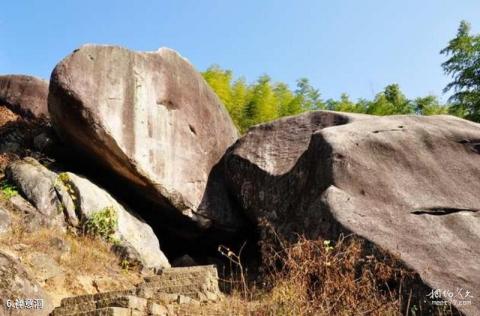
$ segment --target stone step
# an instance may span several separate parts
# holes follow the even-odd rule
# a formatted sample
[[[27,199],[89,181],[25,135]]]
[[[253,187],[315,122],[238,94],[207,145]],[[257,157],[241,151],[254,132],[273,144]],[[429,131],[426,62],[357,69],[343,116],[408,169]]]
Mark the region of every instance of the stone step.
[[[145,286],[139,287],[136,293],[139,297],[150,299],[153,299],[158,293],[175,294],[179,294],[188,295],[191,293],[195,293],[202,290],[197,286],[190,285],[184,286],[180,285],[178,286]]]
[[[159,279],[161,278],[150,280],[149,282],[145,282],[139,285],[142,286],[142,285],[149,286],[166,286],[189,285],[197,285],[210,283],[219,281],[215,278],[210,276],[201,276],[203,277],[191,278],[185,278],[163,279]]]
[[[179,287],[187,287],[193,290],[199,291],[202,290],[206,291],[210,290],[214,291],[218,291],[218,274],[215,266],[211,265],[206,266],[201,266],[181,268],[171,268],[162,270],[160,274],[150,277],[145,278],[145,283],[139,285],[139,288],[144,288],[153,287],[165,289],[168,292]]]
[[[174,274],[166,275],[158,275],[150,277],[147,277],[144,279],[145,283],[157,282],[161,281],[165,282],[169,282],[177,280],[190,280],[193,282],[197,281],[195,280],[200,280],[213,277],[211,274],[203,273],[193,273],[191,274],[182,274],[178,275]]]
[[[132,310],[132,309],[125,308],[119,307],[105,307],[107,308],[102,308],[90,311],[71,314],[68,315],[71,316],[144,316],[149,315],[145,312]]]
[[[170,288],[174,289],[179,288],[179,289],[184,288],[190,288],[199,290],[203,288],[215,288],[209,280],[205,278],[204,280],[197,280],[197,282],[191,282],[187,280],[179,280],[171,282],[167,282],[161,281],[145,283],[138,285],[136,289],[151,288]]]
[[[156,286],[142,287],[138,288],[136,294],[137,296],[149,299],[154,297],[157,293],[174,294],[186,295],[190,296],[190,293],[205,293],[209,292],[218,294],[220,292],[213,289],[211,289],[205,286],[193,285],[189,285],[187,286]]]
[[[129,308],[135,310],[142,311],[146,311],[148,306],[148,302],[146,299],[134,296],[128,295],[130,296],[122,296],[99,300],[94,302],[90,301],[82,303],[73,304],[62,306],[57,308],[52,312],[52,316],[65,316],[74,313],[86,312],[97,309],[111,307],[116,307]]]
[[[150,277],[146,277],[144,281],[148,282],[151,280],[159,279],[167,277],[179,277],[190,276],[194,277],[204,275],[210,275],[218,277],[218,273],[215,265],[204,265],[206,266],[183,267],[171,268],[167,268],[160,271],[157,275]]]
[[[96,302],[92,301],[87,302],[57,307],[53,310],[50,316],[65,316],[70,315],[74,313],[78,313],[91,311],[97,309]]]
[[[173,303],[184,304],[186,298],[193,303],[199,302],[218,301],[222,296],[220,292],[205,291],[201,290],[189,291],[184,290],[180,292],[181,291],[167,291],[161,288],[145,288],[137,294],[141,297],[144,297],[155,302],[165,304]]]
[[[83,295],[72,297],[62,299],[61,306],[67,306],[71,305],[91,302],[95,302],[100,300],[111,299],[124,296],[134,295],[136,291],[135,287],[134,289],[116,291],[104,292],[100,293]]]
[[[121,316],[126,315],[130,316],[145,315],[171,315],[171,304],[185,305],[194,304],[200,304],[200,302],[216,301],[221,295],[218,285],[218,274],[215,265],[201,266],[164,269],[154,276],[145,278],[145,282],[132,289],[119,291],[115,291],[65,298],[61,302],[61,306],[56,308],[51,315],[56,316]]]

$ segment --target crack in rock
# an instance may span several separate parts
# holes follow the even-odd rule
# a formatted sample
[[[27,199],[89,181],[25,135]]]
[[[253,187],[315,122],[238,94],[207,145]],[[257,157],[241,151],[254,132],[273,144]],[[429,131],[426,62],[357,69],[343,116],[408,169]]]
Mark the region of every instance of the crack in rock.
[[[463,144],[469,147],[470,147],[470,149],[476,153],[480,154],[480,139],[475,139],[467,140],[469,139],[464,139],[456,142]]]
[[[444,207],[430,207],[432,208],[427,208],[417,209],[411,212],[411,214],[418,215],[425,215],[423,214],[439,216],[440,215],[446,215],[454,213],[465,212],[469,212],[474,213],[479,212],[479,209],[464,208]]]
[[[375,130],[371,133],[373,133],[377,134],[375,133],[385,132],[389,132],[404,131],[403,127],[403,126],[399,128],[401,129],[391,129],[379,130]]]

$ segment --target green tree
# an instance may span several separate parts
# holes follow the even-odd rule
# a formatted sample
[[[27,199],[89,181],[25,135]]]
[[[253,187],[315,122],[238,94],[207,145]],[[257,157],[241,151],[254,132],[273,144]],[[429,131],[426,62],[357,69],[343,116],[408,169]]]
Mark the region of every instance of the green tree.
[[[244,129],[256,124],[269,121],[279,117],[278,114],[277,101],[272,86],[270,77],[263,74],[251,88],[251,96],[244,109],[244,117],[242,121],[243,125],[242,128]]]
[[[310,85],[307,78],[298,79],[295,91],[291,90],[287,84],[280,82],[273,82],[269,76],[265,75],[261,76],[253,84],[248,84],[244,78],[234,79],[232,72],[213,65],[203,73],[204,78],[218,95],[224,104],[238,129],[243,133],[253,125],[273,120],[280,117],[298,114],[305,111],[324,109],[346,112],[365,113],[377,115],[407,114],[416,113],[420,115],[427,115],[448,113],[460,116],[464,116],[467,112],[465,107],[461,106],[450,108],[441,104],[435,96],[420,97],[410,101],[402,92],[398,84],[391,84],[385,87],[383,91],[377,94],[373,100],[360,99],[355,102],[344,92],[338,100],[329,99],[325,102],[322,101],[319,91]]]
[[[350,98],[348,94],[344,93],[342,93],[340,97],[340,100],[336,101],[331,99],[327,101],[327,108],[330,110],[343,112],[364,113],[365,113],[367,109],[367,104],[363,101],[365,100],[361,100],[357,103],[353,102]]]
[[[297,81],[297,87],[295,91],[295,94],[297,98],[297,102],[300,104],[303,111],[315,110],[324,109],[325,105],[321,98],[321,95],[318,89],[313,88],[310,84],[308,78],[302,78]]]
[[[244,109],[246,105],[249,101],[250,94],[248,86],[242,77],[234,82],[231,88],[231,103],[230,108],[227,108],[237,128],[241,130],[243,125],[242,121],[243,117]]]
[[[430,95],[429,96],[416,98],[412,103],[416,113],[422,115],[429,115],[448,114],[449,110],[447,106],[441,105],[436,96]]]
[[[278,113],[279,117],[294,115],[302,112],[302,105],[300,101],[292,92],[289,88],[287,84],[283,83],[277,83],[274,88],[274,93],[277,101],[278,107]]]
[[[382,115],[405,114],[413,113],[413,108],[411,103],[405,96],[401,91],[398,84],[391,84],[385,87],[384,91],[378,94],[377,95],[374,100],[369,106],[367,110],[368,114]]]
[[[232,72],[229,70],[225,70],[221,69],[218,65],[213,65],[204,72],[202,74],[204,78],[210,86],[216,93],[217,95],[227,108],[229,111],[231,104],[231,88]]]
[[[452,104],[451,114],[463,115],[468,119],[476,121],[480,121],[480,35],[474,35],[470,34],[471,28],[468,22],[462,21],[458,29],[456,37],[449,42],[447,47],[441,50],[441,53],[449,58],[442,64],[445,74],[451,76],[453,80],[444,88],[444,92],[453,91],[453,93],[449,100]]]
[[[329,106],[328,107],[329,109],[334,111],[349,112],[353,112],[353,111],[355,107],[355,103],[351,101],[349,95],[345,93],[342,93],[339,100],[338,101],[330,99],[328,102]]]

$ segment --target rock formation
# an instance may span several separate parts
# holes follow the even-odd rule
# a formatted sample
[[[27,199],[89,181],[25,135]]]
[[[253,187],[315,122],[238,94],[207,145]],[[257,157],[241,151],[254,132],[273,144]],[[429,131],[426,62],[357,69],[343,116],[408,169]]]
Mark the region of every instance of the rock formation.
[[[328,112],[313,112],[254,127],[232,147],[226,158],[226,172],[233,192],[252,220],[267,219],[282,235],[293,236],[297,232],[311,238],[336,238],[340,232],[355,233],[393,254],[398,254],[405,263],[419,273],[424,282],[432,288],[453,290],[460,288],[474,292],[480,285],[479,245],[480,239],[480,125],[450,116],[421,117],[417,116],[360,117]],[[475,296],[470,306],[456,306],[472,315],[480,313],[480,300]]]
[[[49,109],[55,128],[63,138],[124,178],[145,196],[158,205],[179,217],[196,223],[205,228],[213,224],[235,227],[238,223],[236,217],[228,213],[223,205],[216,208],[204,195],[211,170],[217,164],[227,148],[237,139],[237,132],[227,112],[217,97],[188,61],[172,50],[163,48],[155,52],[136,52],[114,46],[85,45],[68,56],[55,67],[51,77],[49,100]]]
[[[219,298],[217,271],[212,267],[172,269],[151,226],[161,235],[160,225],[186,238],[177,239],[161,236],[179,257],[173,264],[190,266],[213,258],[198,258],[186,248],[210,246],[229,233],[238,234],[248,221],[257,223],[262,237],[263,223],[291,241],[302,235],[309,239],[336,239],[342,234],[357,234],[373,249],[381,248],[419,275],[423,282],[419,287],[455,291],[470,291],[472,305],[453,304],[468,315],[480,315],[480,299],[476,291],[480,286],[480,125],[450,116],[375,116],[324,111],[316,111],[255,126],[240,139],[230,117],[218,98],[190,63],[173,50],[163,48],[155,52],[136,52],[116,46],[84,45],[56,65],[50,80],[47,111],[47,82],[27,76],[0,76],[0,165],[5,171],[9,192],[18,190],[21,195],[2,194],[0,216],[0,245],[19,248],[11,252],[35,266],[36,282],[4,248],[0,253],[0,301],[19,296],[44,298],[48,310],[52,309],[49,298],[37,283],[58,278],[65,282],[70,270],[61,266],[62,256],[77,255],[59,236],[69,237],[72,245],[78,244],[77,238],[65,233],[67,227],[77,232],[94,232],[110,243],[95,238],[113,259],[112,250],[128,261],[151,269],[142,269],[139,273],[161,273],[128,290],[65,298],[53,314],[58,315],[93,313],[166,314],[173,302],[212,302]],[[113,189],[110,193],[77,172],[62,172],[77,162],[80,170],[93,165],[78,163],[88,157],[113,176],[101,186]],[[56,257],[32,248],[37,243],[11,246],[19,237],[39,230],[44,226],[50,229],[46,248],[58,248]],[[64,143],[59,143],[44,120],[48,117]],[[74,161],[67,161],[71,145],[84,156],[76,156]],[[39,118],[43,120],[21,120],[12,110],[27,118]],[[101,292],[99,277],[95,282],[95,290]],[[93,281],[86,277],[86,284],[92,288]],[[121,197],[128,201],[119,202],[112,196]],[[185,248],[179,240],[189,240]]]
[[[169,262],[160,249],[159,242],[151,227],[115,200],[111,195],[88,180],[73,173],[67,172],[58,174],[49,170],[33,158],[28,157],[22,160],[18,160],[7,166],[6,172],[8,179],[18,187],[20,191],[33,205],[38,213],[33,219],[40,218],[39,222],[53,225],[66,226],[66,224],[83,229],[83,225],[98,212],[110,211],[110,215],[115,222],[112,233],[108,236],[100,236],[110,238],[116,244],[115,249],[119,251],[122,258],[149,268],[159,268],[170,267]]]
[[[49,170],[34,159],[29,157],[22,160],[18,160],[7,166],[5,173],[9,180],[16,185],[26,198],[42,216],[48,218],[50,222],[59,224],[63,222],[62,202],[58,197],[55,187],[57,180],[57,174]],[[74,215],[74,205],[70,199],[70,203],[66,203],[68,212],[72,218]],[[58,189],[63,189],[63,196],[68,196],[68,192],[62,187]]]
[[[35,312],[35,315],[44,316],[49,315],[53,308],[50,297],[34,279],[27,272],[19,262],[4,252],[0,252],[0,310],[3,315],[21,316],[26,315],[31,315]]]
[[[131,263],[138,259],[140,264],[147,267],[164,268],[170,267],[168,260],[160,249],[160,245],[158,240],[151,227],[140,218],[132,210],[128,210],[114,199],[109,193],[94,184],[87,179],[70,172],[61,174],[64,184],[72,190],[77,207],[76,212],[80,218],[78,222],[87,221],[99,211],[110,209],[115,212],[117,220],[117,226],[115,232],[111,237],[118,245],[116,246],[119,251],[121,256],[126,258]]]
[[[10,227],[11,223],[11,217],[8,211],[4,210],[5,209],[0,208],[0,235],[6,232],[7,232]]]
[[[48,88],[48,82],[44,80],[35,77],[23,75],[5,75],[0,77],[0,105],[6,105],[13,111],[18,113],[28,118],[46,119],[49,117],[47,104]]]

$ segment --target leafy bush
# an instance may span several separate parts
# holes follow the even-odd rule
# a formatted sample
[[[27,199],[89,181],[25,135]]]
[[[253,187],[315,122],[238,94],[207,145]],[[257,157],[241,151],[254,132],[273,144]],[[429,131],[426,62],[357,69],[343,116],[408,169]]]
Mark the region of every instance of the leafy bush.
[[[17,195],[18,195],[18,191],[15,185],[12,184],[6,180],[4,180],[0,182],[0,190],[2,195],[5,199],[9,199]]]
[[[93,213],[90,218],[86,220],[83,226],[84,233],[94,236],[100,237],[108,241],[114,240],[113,236],[116,230],[118,223],[118,216],[116,211],[113,206],[103,208],[102,210]]]

